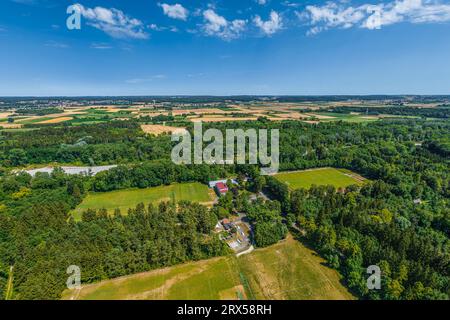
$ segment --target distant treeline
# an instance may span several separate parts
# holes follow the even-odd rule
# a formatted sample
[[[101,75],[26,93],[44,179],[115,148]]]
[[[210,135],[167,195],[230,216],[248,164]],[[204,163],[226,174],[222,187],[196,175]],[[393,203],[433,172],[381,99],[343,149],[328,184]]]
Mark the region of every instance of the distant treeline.
[[[255,101],[303,102],[332,102],[349,100],[370,101],[378,101],[387,100],[400,102],[406,100],[416,102],[430,103],[433,102],[449,102],[450,96],[440,95],[428,95],[424,96],[418,95],[365,95],[361,96],[357,95],[328,95],[310,96],[294,95],[290,96],[254,95],[235,95],[233,96],[127,96],[83,97],[0,97],[0,101],[12,105],[20,103],[29,102],[41,105],[52,102],[77,102],[81,105],[104,104],[112,104],[123,105],[143,102],[144,103],[151,103],[155,102],[160,103],[164,102],[173,103],[218,103],[232,101],[250,102]]]
[[[325,110],[328,112],[332,112],[346,114],[353,112],[361,113],[371,115],[388,114],[392,115],[413,116],[417,116],[429,118],[450,118],[450,109],[444,108],[423,108],[409,107],[399,106],[377,107],[348,106],[344,106],[340,107],[335,107]]]
[[[62,113],[64,109],[58,108],[37,108],[34,107],[30,108],[21,108],[16,110],[15,113],[22,116],[27,115],[45,116],[45,115]]]

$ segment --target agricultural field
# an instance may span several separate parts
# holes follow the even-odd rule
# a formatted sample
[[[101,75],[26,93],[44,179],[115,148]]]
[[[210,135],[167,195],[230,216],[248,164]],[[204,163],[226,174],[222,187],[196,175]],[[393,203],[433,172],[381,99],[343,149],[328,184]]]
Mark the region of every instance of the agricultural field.
[[[337,271],[325,266],[325,261],[314,252],[293,238],[289,235],[286,239],[270,247],[256,250],[250,254],[239,257],[239,264],[241,272],[245,275],[246,281],[251,290],[250,295],[256,299],[287,300],[315,300],[319,299],[334,300],[346,300],[354,298],[340,282],[340,276]]]
[[[51,118],[43,121],[37,122],[42,124],[55,123],[60,123],[72,120],[74,118],[70,117],[59,117],[55,118]]]
[[[275,178],[287,184],[290,189],[294,190],[300,188],[309,188],[313,185],[332,185],[338,188],[344,188],[353,184],[362,184],[365,179],[362,177],[348,170],[331,168],[319,168],[317,169],[313,169],[301,171],[279,173],[275,175]]]
[[[162,125],[141,125],[141,129],[146,133],[148,134],[159,135],[165,133],[171,133],[175,132],[180,133],[186,132],[186,129],[181,127],[177,127]]]
[[[137,119],[145,116],[152,117],[173,115],[176,121],[206,122],[249,121],[255,120],[259,117],[265,117],[272,121],[280,121],[293,120],[316,124],[320,122],[340,121],[356,123],[364,123],[393,118],[418,118],[412,116],[388,115],[390,114],[368,115],[361,113],[343,113],[331,112],[330,108],[342,106],[361,107],[367,108],[385,106],[381,104],[370,105],[363,101],[358,102],[346,103],[335,102],[331,103],[314,102],[292,103],[267,102],[263,103],[254,102],[250,104],[240,104],[232,103],[219,107],[208,105],[198,107],[180,106],[169,110],[163,106],[151,108],[141,105],[111,106],[107,105],[71,107],[61,108],[60,112],[40,116],[36,115],[20,116],[11,111],[0,112],[0,128],[7,129],[19,128],[25,125],[31,125],[35,126],[53,124],[76,125],[104,123],[115,120]],[[144,131],[159,134],[162,128],[156,128],[147,127]],[[14,124],[6,123],[9,117],[14,118]]]
[[[71,291],[67,290],[63,293],[63,299],[102,300],[137,299],[201,300],[266,299],[290,299],[294,300],[311,299],[325,299],[346,300],[354,298],[340,282],[339,273],[323,265],[324,260],[290,236],[285,240],[268,248],[259,249],[238,258],[234,256],[222,257],[190,263],[100,282],[100,283],[83,286],[80,290]]]
[[[324,117],[319,120],[326,121],[340,121],[356,123],[360,123],[376,121],[381,119],[381,117],[379,116],[368,115],[362,114],[344,114],[328,112],[321,112],[316,115]]]
[[[99,193],[90,193],[76,209],[72,213],[76,221],[81,219],[82,212],[88,209],[107,209],[109,213],[113,213],[116,208],[120,209],[122,214],[126,214],[129,208],[135,208],[137,204],[142,203],[146,205],[150,203],[157,203],[163,201],[168,201],[175,198],[175,201],[187,200],[206,204],[210,204],[214,199],[213,191],[205,185],[196,182],[194,183],[186,183],[142,189],[130,189]]]

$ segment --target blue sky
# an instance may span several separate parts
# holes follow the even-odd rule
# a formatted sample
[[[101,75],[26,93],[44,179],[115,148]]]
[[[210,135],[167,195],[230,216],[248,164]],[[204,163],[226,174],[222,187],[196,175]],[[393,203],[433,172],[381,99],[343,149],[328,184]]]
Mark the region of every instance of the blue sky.
[[[204,1],[194,0],[159,1],[147,0],[1,0],[0,5],[0,96],[47,95],[226,95],[253,94],[294,95],[337,94],[450,94],[450,0],[323,1],[227,0]],[[74,4],[81,17],[81,30],[69,30],[66,25],[67,7]]]

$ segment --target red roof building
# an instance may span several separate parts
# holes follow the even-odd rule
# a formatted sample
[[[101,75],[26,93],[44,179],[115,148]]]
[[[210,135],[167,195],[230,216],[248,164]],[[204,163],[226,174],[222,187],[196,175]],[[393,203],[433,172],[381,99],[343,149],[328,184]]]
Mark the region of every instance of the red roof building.
[[[224,183],[220,182],[218,182],[215,186],[215,187],[218,192],[218,193],[222,194],[226,194],[228,192],[228,188]]]

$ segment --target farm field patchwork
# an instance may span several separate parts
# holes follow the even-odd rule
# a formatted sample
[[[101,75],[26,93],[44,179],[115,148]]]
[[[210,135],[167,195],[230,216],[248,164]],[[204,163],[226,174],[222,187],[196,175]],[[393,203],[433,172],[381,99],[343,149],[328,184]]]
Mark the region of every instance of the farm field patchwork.
[[[189,200],[194,202],[207,203],[213,201],[211,190],[205,185],[197,182],[195,183],[185,183],[141,189],[130,189],[99,193],[90,193],[76,209],[72,213],[76,221],[80,220],[83,211],[90,209],[107,209],[109,213],[113,213],[116,208],[120,209],[122,214],[126,214],[129,208],[135,208],[137,204],[143,202],[146,206],[150,203],[157,203],[163,201],[169,201],[174,197],[176,201]]]
[[[200,261],[104,281],[94,284],[83,286],[80,290],[72,291],[66,290],[63,294],[62,299],[106,300],[127,299],[181,299],[196,300],[203,299],[207,300],[228,299],[331,299],[344,300],[354,298],[341,283],[339,273],[323,265],[324,260],[314,252],[289,236],[286,240],[267,248],[256,250],[249,254],[239,257],[229,256]]]
[[[348,170],[332,168],[320,168],[314,169],[300,171],[276,173],[275,178],[287,184],[290,189],[306,188],[310,188],[313,184],[318,185],[332,185],[338,188],[343,188],[353,184],[361,184],[364,180],[364,178]]]

